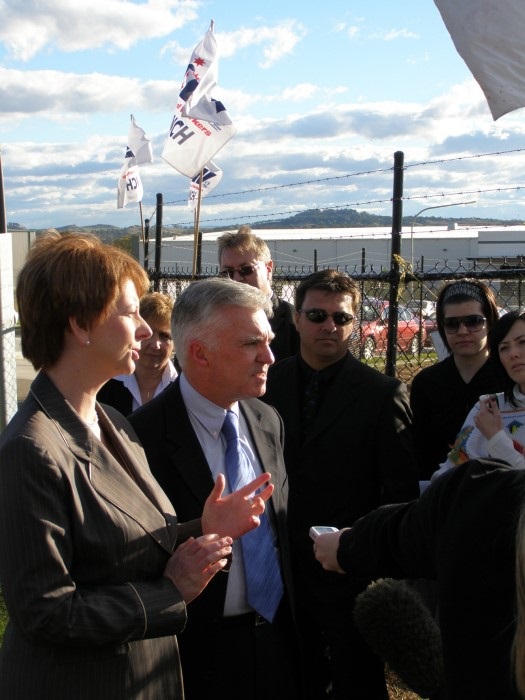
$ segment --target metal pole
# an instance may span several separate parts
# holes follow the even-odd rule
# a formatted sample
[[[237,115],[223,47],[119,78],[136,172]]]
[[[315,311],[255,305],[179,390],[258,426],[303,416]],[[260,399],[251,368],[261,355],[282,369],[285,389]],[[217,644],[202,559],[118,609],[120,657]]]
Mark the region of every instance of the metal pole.
[[[199,231],[200,219],[200,214],[202,195],[203,169],[201,169],[199,177],[199,187],[197,205],[194,215],[194,249],[192,273],[193,280],[199,272],[200,274],[200,248],[202,240],[202,236]]]
[[[149,238],[150,222],[149,218],[145,219],[144,238],[144,260],[143,262],[145,271],[149,273]]]
[[[157,193],[156,198],[156,221],[155,228],[156,232],[155,241],[155,268],[154,287],[154,291],[158,292],[160,289],[160,273],[161,257],[162,235],[162,224],[163,202],[163,198],[162,193]]]
[[[396,371],[398,316],[398,300],[400,277],[400,262],[403,196],[404,152],[399,151],[394,154],[394,172],[392,206],[392,226],[390,288],[389,301],[388,327],[385,374],[395,378]]]
[[[194,278],[196,274],[200,276],[202,269],[202,231],[198,230],[197,235],[197,242],[195,262],[194,273]]]
[[[411,266],[413,270],[414,256],[414,240],[413,236],[414,230],[414,225],[417,218],[420,214],[428,210],[462,205],[472,204],[476,203],[476,200],[469,201],[445,204],[430,206],[426,207],[422,209],[413,217],[411,227]]]
[[[422,349],[423,341],[422,343],[423,331],[423,317],[422,308],[424,292],[423,286],[423,282],[419,279],[419,319],[418,342],[418,356],[420,358]],[[421,256],[421,272],[423,269],[423,256]]]

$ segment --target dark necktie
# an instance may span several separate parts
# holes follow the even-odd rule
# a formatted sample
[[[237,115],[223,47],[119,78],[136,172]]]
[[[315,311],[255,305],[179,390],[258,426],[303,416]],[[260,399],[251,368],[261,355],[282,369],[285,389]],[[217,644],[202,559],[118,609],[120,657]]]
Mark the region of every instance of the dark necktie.
[[[267,620],[272,622],[283,594],[283,585],[277,556],[266,512],[260,516],[260,526],[244,535],[241,539],[245,569],[248,602],[251,607]],[[243,449],[239,439],[238,416],[228,409],[222,429],[227,443],[225,457],[226,471],[232,493],[255,478],[255,473]]]
[[[302,433],[305,434],[310,426],[316,414],[320,398],[321,373],[317,371],[313,371],[306,386],[303,399],[302,418]]]

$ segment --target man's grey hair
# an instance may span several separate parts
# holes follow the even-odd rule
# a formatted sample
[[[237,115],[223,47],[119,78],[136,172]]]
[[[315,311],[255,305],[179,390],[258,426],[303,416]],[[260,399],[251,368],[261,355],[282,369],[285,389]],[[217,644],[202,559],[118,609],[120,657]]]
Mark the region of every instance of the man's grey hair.
[[[213,346],[218,330],[224,325],[225,321],[220,312],[224,308],[234,306],[242,307],[253,312],[263,310],[269,319],[273,312],[271,301],[265,294],[255,287],[223,278],[210,278],[193,282],[178,296],[173,309],[171,320],[171,329],[178,360],[183,370],[186,359],[189,343],[193,340],[205,341],[207,345]]]

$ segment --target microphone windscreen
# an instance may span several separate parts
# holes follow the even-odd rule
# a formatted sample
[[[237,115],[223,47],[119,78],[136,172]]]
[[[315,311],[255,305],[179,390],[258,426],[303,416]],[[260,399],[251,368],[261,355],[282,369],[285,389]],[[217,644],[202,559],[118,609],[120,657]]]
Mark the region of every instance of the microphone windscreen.
[[[360,633],[371,649],[380,656],[409,688],[420,696],[427,698],[441,691],[445,685],[443,663],[441,635],[439,627],[418,592],[404,581],[389,579],[379,579],[369,585],[367,589],[357,596],[354,608],[354,619]]]

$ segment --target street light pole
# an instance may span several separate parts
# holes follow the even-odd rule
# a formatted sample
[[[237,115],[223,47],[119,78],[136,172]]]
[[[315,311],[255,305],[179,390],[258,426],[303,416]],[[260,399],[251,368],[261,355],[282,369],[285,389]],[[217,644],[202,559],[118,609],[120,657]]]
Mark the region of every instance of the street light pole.
[[[475,199],[470,201],[458,202],[454,203],[444,204],[425,207],[416,213],[412,220],[411,229],[411,266],[413,271],[414,257],[414,241],[413,237],[414,229],[414,225],[416,220],[419,215],[428,210],[440,208],[464,205],[477,203]]]

